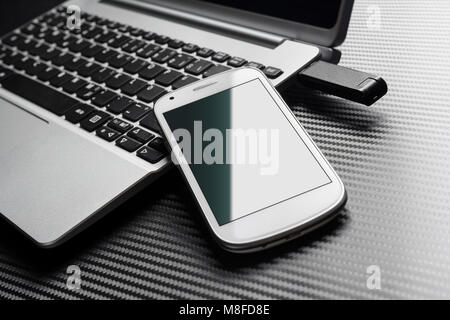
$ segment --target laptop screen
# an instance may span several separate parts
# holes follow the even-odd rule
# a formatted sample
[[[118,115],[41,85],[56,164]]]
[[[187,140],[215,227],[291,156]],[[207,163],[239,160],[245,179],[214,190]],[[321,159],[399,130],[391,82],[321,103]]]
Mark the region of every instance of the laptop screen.
[[[211,25],[213,21],[218,21],[258,30],[271,34],[281,36],[285,38],[331,47],[339,46],[345,39],[354,1],[355,0],[282,0],[260,1],[238,0],[108,0],[127,3],[136,2],[141,7],[147,7],[163,13],[173,14],[177,17],[183,19],[183,11],[192,15],[209,19],[201,22]],[[190,20],[191,16],[186,19]]]
[[[335,26],[338,17],[341,0],[329,0],[325,1],[303,0],[297,1],[287,0],[267,1],[262,5],[253,1],[231,0],[199,0],[201,1],[230,7],[242,10],[295,22],[316,26],[317,27],[329,29]]]

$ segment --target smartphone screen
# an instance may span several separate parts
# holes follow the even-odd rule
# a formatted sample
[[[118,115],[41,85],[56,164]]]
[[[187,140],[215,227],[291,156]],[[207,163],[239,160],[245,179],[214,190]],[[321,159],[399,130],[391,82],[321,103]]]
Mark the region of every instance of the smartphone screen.
[[[163,114],[182,151],[183,161],[187,162],[219,225],[224,225],[248,215],[329,184],[331,180],[260,80],[254,79],[226,90],[171,110]]]

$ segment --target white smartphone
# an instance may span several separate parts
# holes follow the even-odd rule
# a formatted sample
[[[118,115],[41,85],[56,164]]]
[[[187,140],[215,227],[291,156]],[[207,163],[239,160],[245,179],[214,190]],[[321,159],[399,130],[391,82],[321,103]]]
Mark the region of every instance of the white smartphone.
[[[170,147],[172,160],[180,169],[189,186],[214,237],[223,248],[235,252],[250,252],[267,248],[305,234],[333,218],[346,201],[346,191],[341,180],[274,88],[260,71],[252,68],[243,68],[222,73],[196,82],[161,97],[154,106],[155,114]]]

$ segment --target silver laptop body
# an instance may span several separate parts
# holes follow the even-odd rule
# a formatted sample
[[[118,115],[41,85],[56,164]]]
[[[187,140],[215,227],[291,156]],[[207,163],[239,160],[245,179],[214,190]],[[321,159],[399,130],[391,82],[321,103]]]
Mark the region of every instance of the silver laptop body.
[[[57,115],[5,89],[0,86],[0,212],[3,217],[41,247],[53,247],[65,241],[134,195],[162,175],[170,165],[167,157],[156,163],[150,163],[96,136],[95,132],[88,132]],[[299,70],[319,57],[319,45],[331,47],[338,44],[344,40],[353,1],[342,1],[342,7],[336,25],[325,32],[317,28],[245,12],[195,1],[122,1],[72,0],[63,5],[77,5],[84,12],[153,32],[219,51],[281,69],[283,73],[272,81],[277,86],[284,84]]]

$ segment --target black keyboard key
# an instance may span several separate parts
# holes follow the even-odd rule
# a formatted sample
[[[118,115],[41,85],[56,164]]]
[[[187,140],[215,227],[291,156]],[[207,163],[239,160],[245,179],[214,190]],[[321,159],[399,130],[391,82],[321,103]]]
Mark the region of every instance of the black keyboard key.
[[[76,41],[71,43],[68,48],[72,51],[75,52],[80,52],[84,49],[88,47],[91,43],[88,41],[83,39],[79,39]]]
[[[13,64],[14,67],[19,70],[27,70],[25,69],[31,68],[32,64],[36,61],[30,57],[24,56],[20,59],[16,60]]]
[[[159,44],[167,44],[171,39],[170,37],[162,35],[157,35],[154,37],[154,41]]]
[[[78,38],[74,36],[70,35],[66,35],[55,43],[58,43],[56,44],[63,48],[68,48],[74,43],[78,40]]]
[[[66,120],[67,120],[72,123],[78,123],[85,118],[91,113],[95,110],[95,108],[89,105],[85,104],[78,104],[73,108],[67,112],[66,112],[65,116]]]
[[[136,39],[126,43],[126,44],[121,47],[123,51],[130,53],[134,53],[136,52],[146,44],[145,41],[144,41]]]
[[[143,143],[147,142],[155,136],[151,133],[140,128],[135,128],[130,131],[129,131],[127,135],[132,138],[138,141]]]
[[[108,21],[106,25],[107,28],[110,29],[117,29],[119,28],[121,24],[117,22],[113,21]]]
[[[161,129],[155,115],[153,111],[151,111],[141,122],[140,120],[140,125],[141,125],[146,128],[158,133],[161,133]]]
[[[37,41],[30,38],[28,38],[23,41],[20,41],[17,46],[18,46],[19,49],[23,51],[29,51],[33,49],[37,44]]]
[[[37,61],[36,61],[26,67],[25,72],[28,73],[30,75],[34,76],[41,72],[47,68],[47,65],[41,62]]]
[[[96,15],[92,14],[88,14],[84,12],[84,14],[82,11],[81,15],[82,13],[82,18],[86,20],[84,21],[95,24],[97,19],[99,18]]]
[[[2,59],[5,64],[12,65],[17,61],[23,59],[24,57],[24,55],[18,52],[6,52],[3,58]]]
[[[200,75],[208,69],[214,65],[212,62],[201,59],[187,65],[185,69],[186,72],[195,75]]]
[[[148,58],[150,57],[162,49],[160,46],[152,44],[147,44],[147,45],[139,49],[136,53],[139,57],[144,58]]]
[[[123,86],[131,80],[131,77],[125,74],[121,73],[117,73],[117,74],[107,80],[106,80],[105,84],[112,89],[116,90],[117,89],[121,88]]]
[[[246,64],[247,62],[248,61],[244,59],[239,57],[233,57],[229,59],[227,63],[229,66],[236,67],[240,67]]]
[[[124,66],[123,65],[123,70],[128,73],[132,74],[136,74],[137,73],[142,69],[148,65],[149,63],[144,60],[137,58],[136,58]]]
[[[105,90],[107,89],[101,91],[92,98],[91,102],[96,105],[100,107],[103,107],[108,104],[111,100],[115,99],[118,95],[115,93],[109,90]]]
[[[105,26],[109,29],[113,29],[111,30],[118,29],[120,25],[121,24],[115,21],[107,20],[106,19],[106,23]]]
[[[133,103],[133,100],[123,96],[120,96],[109,102],[106,106],[107,110],[115,114],[117,114],[121,113],[129,106]]]
[[[118,34],[112,31],[106,30],[102,30],[100,33],[96,34],[94,38],[95,40],[96,41],[100,43],[105,43],[112,38],[113,38]]]
[[[34,60],[28,57],[24,56],[20,59],[15,61],[13,64],[14,67],[19,70],[24,70],[29,67],[33,64]]]
[[[249,62],[245,65],[247,66],[255,68],[262,70],[266,67],[262,64],[257,62],[252,61],[250,62]]]
[[[22,32],[28,35],[35,35],[39,33],[42,28],[38,25],[33,23],[30,23],[21,29],[21,33]]]
[[[39,53],[40,58],[44,60],[51,60],[61,53],[61,50],[58,49],[54,47],[48,47],[43,51]]]
[[[165,157],[165,154],[159,151],[152,148],[153,147],[144,146],[137,152],[137,156],[151,163],[156,163]]]
[[[145,40],[149,41],[153,40],[156,36],[157,34],[153,32],[147,31],[141,35]]]
[[[77,71],[78,73],[79,74],[84,77],[88,77],[92,75],[95,71],[99,70],[102,67],[98,64],[93,62],[87,62],[79,67]]]
[[[44,32],[44,37],[43,37],[45,41],[52,44],[59,43],[61,42],[66,35],[62,32],[58,30],[55,30],[49,29],[45,31]]]
[[[42,27],[39,33],[37,33],[34,37],[37,39],[44,39],[47,34],[47,29],[44,27]]]
[[[47,65],[41,62],[35,61],[30,64],[26,66],[25,71],[27,73],[30,75],[36,75],[46,69]]]
[[[83,120],[79,123],[81,127],[89,132],[91,132],[95,130],[107,122],[111,117],[110,115],[104,112],[97,110],[95,110],[88,116]]]
[[[205,47],[200,49],[199,49],[196,54],[201,57],[202,57],[206,58],[209,57],[215,53],[212,49],[206,48]]]
[[[0,59],[4,59],[2,58],[6,56],[6,55],[10,55],[13,51],[11,49],[7,48],[4,46],[0,44]]]
[[[96,16],[92,14],[89,14],[85,12],[83,13],[82,11],[81,15],[82,13],[82,18],[87,22],[94,22],[96,18]]]
[[[137,103],[132,103],[122,114],[124,118],[133,122],[135,122],[142,118],[147,113],[152,109],[148,106],[143,104]]]
[[[118,118],[114,118],[108,123],[108,127],[109,127],[121,133],[124,133],[132,129],[134,127],[131,124]]]
[[[50,84],[56,87],[60,87],[65,83],[73,79],[74,78],[73,76],[69,74],[64,72],[60,72],[59,74],[54,77],[50,79]]]
[[[90,45],[82,50],[81,49],[81,54],[86,57],[91,58],[89,57],[93,57],[100,53],[104,48],[103,46],[96,44],[92,44]]]
[[[32,35],[37,39],[43,39],[45,37],[47,29],[47,27],[43,25],[38,25],[38,27]]]
[[[2,42],[10,46],[15,47],[16,47],[25,41],[25,37],[21,35],[14,33],[2,39]]]
[[[154,149],[159,151],[163,153],[167,153],[167,149],[166,147],[165,140],[164,139],[160,137],[156,137],[156,138],[150,141],[150,143],[148,143],[148,146],[152,147]]]
[[[158,84],[165,86],[169,86],[174,82],[180,78],[182,77],[182,73],[178,72],[174,70],[168,70],[166,71],[155,78],[155,82]]]
[[[183,51],[189,53],[193,53],[197,51],[198,49],[199,51],[199,46],[196,45],[192,43],[189,43],[185,44],[182,48]]]
[[[48,66],[40,72],[38,74],[37,72],[37,77],[42,81],[48,81],[55,76],[61,71],[57,69],[49,66]]]
[[[51,44],[55,44],[59,45],[64,42],[72,36],[59,30],[53,29],[47,29],[43,31],[43,39],[47,42]]]
[[[31,44],[31,41],[36,41],[22,36],[21,35],[15,45],[18,48],[24,51],[26,51]]]
[[[66,22],[66,21],[65,17],[61,16],[55,16],[47,20],[47,24],[54,27],[60,27],[65,26]]]
[[[55,17],[56,15],[55,13],[49,12],[51,13],[47,13],[39,18],[38,17],[38,22],[43,23],[48,23],[48,21],[49,21]]]
[[[52,63],[58,66],[64,65],[66,63],[70,60],[74,58],[74,55],[68,52],[59,52],[61,53],[57,55],[51,59]]]
[[[49,45],[43,42],[38,42],[34,40],[32,40],[29,47],[27,49],[30,54],[35,56],[39,56],[39,55],[50,47]]]
[[[132,27],[124,24],[120,24],[122,25],[119,25],[118,30],[119,31],[123,33],[129,33],[131,31]]]
[[[109,30],[109,25],[111,24],[115,25],[113,24],[116,23],[111,20],[105,18],[99,17],[97,16],[94,20],[95,24],[96,24],[100,26],[107,26]]]
[[[68,93],[70,94],[74,93],[86,85],[88,83],[84,80],[79,78],[73,78],[73,79],[63,84],[62,89]]]
[[[17,47],[22,51],[26,51],[31,52],[29,51],[35,49],[38,44],[38,42],[37,41],[30,38],[26,38],[18,43],[17,42]]]
[[[175,51],[171,49],[164,49],[156,53],[152,56],[152,60],[158,63],[165,63],[169,60],[174,56],[176,55],[176,51]]]
[[[103,49],[101,52],[96,55],[95,56],[94,58],[98,61],[102,63],[108,62],[111,57],[115,54],[119,54],[115,51],[110,49]]]
[[[127,54],[116,54],[118,55],[113,55],[109,60],[109,65],[115,68],[121,68],[128,63],[133,59],[132,56],[131,56]]]
[[[158,65],[151,63],[149,65],[139,71],[139,76],[147,80],[150,80],[154,78],[160,74],[161,73],[167,70],[167,69]]]
[[[120,133],[108,127],[105,126],[98,129],[97,128],[96,135],[109,142],[111,142],[113,141],[120,136]]]
[[[130,96],[134,96],[135,95],[147,85],[148,84],[144,81],[139,79],[133,79],[122,87],[121,90],[124,93]]]
[[[132,38],[122,34],[120,34],[113,38],[108,41],[108,45],[114,48],[118,48],[124,45],[132,40]]]
[[[99,26],[104,26],[106,25],[111,21],[105,18],[99,17],[98,16],[95,20],[95,23]]]
[[[78,101],[64,94],[45,85],[21,75],[13,74],[2,81],[2,87],[7,90],[30,101],[59,116],[61,116],[76,105]]]
[[[37,43],[36,41],[36,44],[34,46],[30,47],[28,51],[29,51],[30,54],[36,56],[40,56],[50,49],[50,46],[45,43]]]
[[[185,43],[182,41],[177,39],[173,39],[168,42],[168,46],[174,49],[178,49],[182,47]]]
[[[88,84],[77,91],[76,94],[79,98],[86,101],[91,99],[103,89],[99,86],[95,84],[91,83]]]
[[[131,27],[128,31],[132,36],[137,37],[141,36],[146,33],[146,31],[142,29],[136,28]]]
[[[274,67],[268,66],[263,71],[266,76],[271,79],[274,79],[281,75],[283,72],[283,71],[279,69]]]
[[[65,68],[70,71],[75,71],[79,69],[82,65],[85,65],[89,62],[83,58],[76,56],[68,60],[64,65]]]
[[[82,23],[79,27],[75,27],[68,29],[65,25],[62,29],[66,31],[71,33],[72,35],[76,35],[76,36],[80,35],[83,29],[82,28],[83,24]],[[86,25],[84,28],[86,29]]]
[[[96,82],[99,83],[103,83],[108,79],[113,76],[117,74],[117,72],[116,72],[112,69],[104,67],[96,71],[91,75],[91,79]]]
[[[230,58],[230,55],[227,54],[223,52],[217,52],[212,56],[212,60],[219,62],[224,62]]]
[[[203,75],[205,77],[209,77],[215,74],[223,72],[231,69],[231,68],[221,65],[215,65],[207,70]]]
[[[133,152],[137,150],[142,144],[141,143],[130,138],[124,136],[117,140],[116,141],[116,145],[125,150],[129,152]]]
[[[0,66],[0,82],[10,76],[16,74],[11,70],[7,69]]]
[[[90,29],[92,26],[84,21],[81,21],[81,24],[77,27],[79,28],[71,28],[73,29],[68,31],[71,32],[77,35],[79,35],[83,32],[82,31]],[[82,15],[85,13],[81,13]]]
[[[150,85],[141,90],[137,95],[138,99],[139,99],[147,103],[153,102],[158,98],[167,92],[166,91],[166,90],[158,86],[154,85]]]
[[[174,82],[172,86],[173,90],[175,90],[182,87],[194,82],[198,80],[197,78],[187,75],[184,76],[175,82]]]
[[[192,56],[185,54],[180,53],[180,54],[175,55],[173,58],[168,61],[168,65],[173,68],[178,69],[184,68],[187,64],[193,61],[194,59]]]

